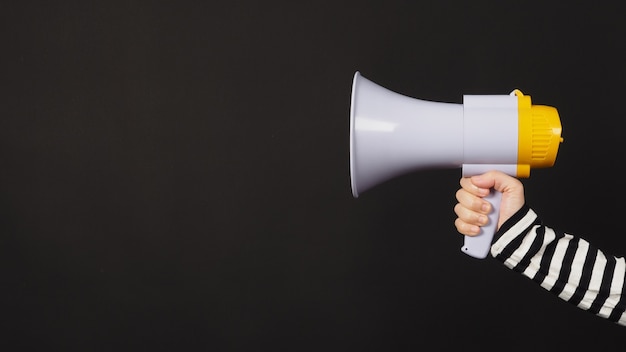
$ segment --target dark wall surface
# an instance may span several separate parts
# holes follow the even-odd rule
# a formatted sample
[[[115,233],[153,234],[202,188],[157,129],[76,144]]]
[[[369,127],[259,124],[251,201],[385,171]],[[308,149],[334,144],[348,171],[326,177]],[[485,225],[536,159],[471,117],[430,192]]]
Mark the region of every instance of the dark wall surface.
[[[415,351],[464,348],[497,351],[590,349],[615,350],[624,346],[624,328],[574,307],[490,258],[478,260],[459,252],[463,240],[454,227],[453,209],[460,170],[434,170],[397,177],[354,199],[350,190],[349,153],[349,117],[352,76],[358,70],[369,79],[402,94],[426,100],[461,103],[463,94],[506,94],[519,87],[533,102],[558,108],[565,138],[553,168],[533,170],[525,182],[528,202],[550,226],[581,235],[621,257],[626,251],[623,229],[623,130],[626,69],[624,2],[458,1],[317,1],[313,2],[197,1],[22,1],[0,5],[2,36],[0,114],[0,276],[1,280],[0,349],[9,350],[118,351],[122,350],[247,351]]]

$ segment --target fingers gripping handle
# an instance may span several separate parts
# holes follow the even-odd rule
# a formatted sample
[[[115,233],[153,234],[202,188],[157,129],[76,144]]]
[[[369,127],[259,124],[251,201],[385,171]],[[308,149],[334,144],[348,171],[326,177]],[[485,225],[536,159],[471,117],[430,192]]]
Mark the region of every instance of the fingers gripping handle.
[[[489,253],[493,238],[497,228],[502,193],[491,188],[490,194],[482,198],[486,200],[492,205],[492,210],[488,215],[489,220],[487,224],[481,227],[481,232],[475,236],[464,236],[464,245],[461,249],[463,252],[473,257],[481,259],[485,258]]]

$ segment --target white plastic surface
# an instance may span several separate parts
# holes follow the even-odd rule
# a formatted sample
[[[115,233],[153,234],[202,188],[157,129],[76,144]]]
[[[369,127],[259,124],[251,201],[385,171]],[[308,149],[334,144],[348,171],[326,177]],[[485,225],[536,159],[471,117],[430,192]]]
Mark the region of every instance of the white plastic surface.
[[[518,138],[518,122],[517,97],[508,95],[464,95],[463,104],[464,141],[463,146],[464,153],[463,164],[517,164]]]
[[[373,83],[356,72],[353,82],[350,122],[350,163],[352,192],[354,197],[358,197],[361,192],[394,177],[421,169],[461,168],[463,161],[463,104],[431,102],[404,96]]]

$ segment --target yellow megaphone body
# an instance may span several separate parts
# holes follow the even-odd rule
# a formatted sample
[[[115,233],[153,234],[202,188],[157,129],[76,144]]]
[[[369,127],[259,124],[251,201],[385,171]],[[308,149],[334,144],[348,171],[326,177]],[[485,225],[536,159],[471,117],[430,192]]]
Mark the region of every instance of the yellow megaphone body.
[[[553,107],[541,105],[532,105],[530,97],[516,89],[505,95],[463,95],[463,104],[427,101],[404,96],[380,86],[365,78],[357,70],[353,79],[350,114],[350,169],[352,193],[355,198],[365,191],[381,183],[401,175],[425,169],[462,168],[462,176],[469,176],[496,169],[519,178],[529,178],[531,168],[553,167],[561,141],[561,124],[557,110]],[[465,236],[462,251],[476,258],[484,258],[488,255],[497,224],[501,193],[493,191],[486,198],[493,206],[494,210],[489,216],[489,224],[483,227],[481,234],[473,237]]]

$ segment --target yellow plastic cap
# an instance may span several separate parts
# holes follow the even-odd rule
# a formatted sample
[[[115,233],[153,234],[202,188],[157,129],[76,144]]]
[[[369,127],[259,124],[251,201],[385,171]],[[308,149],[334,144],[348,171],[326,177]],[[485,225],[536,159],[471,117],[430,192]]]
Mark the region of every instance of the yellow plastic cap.
[[[554,165],[560,144],[564,141],[561,136],[562,128],[557,109],[551,106],[539,105],[532,105],[530,96],[525,96],[518,90],[513,91],[518,98],[518,122],[519,126],[518,135],[518,177],[529,177],[531,168],[543,168],[550,167]]]

